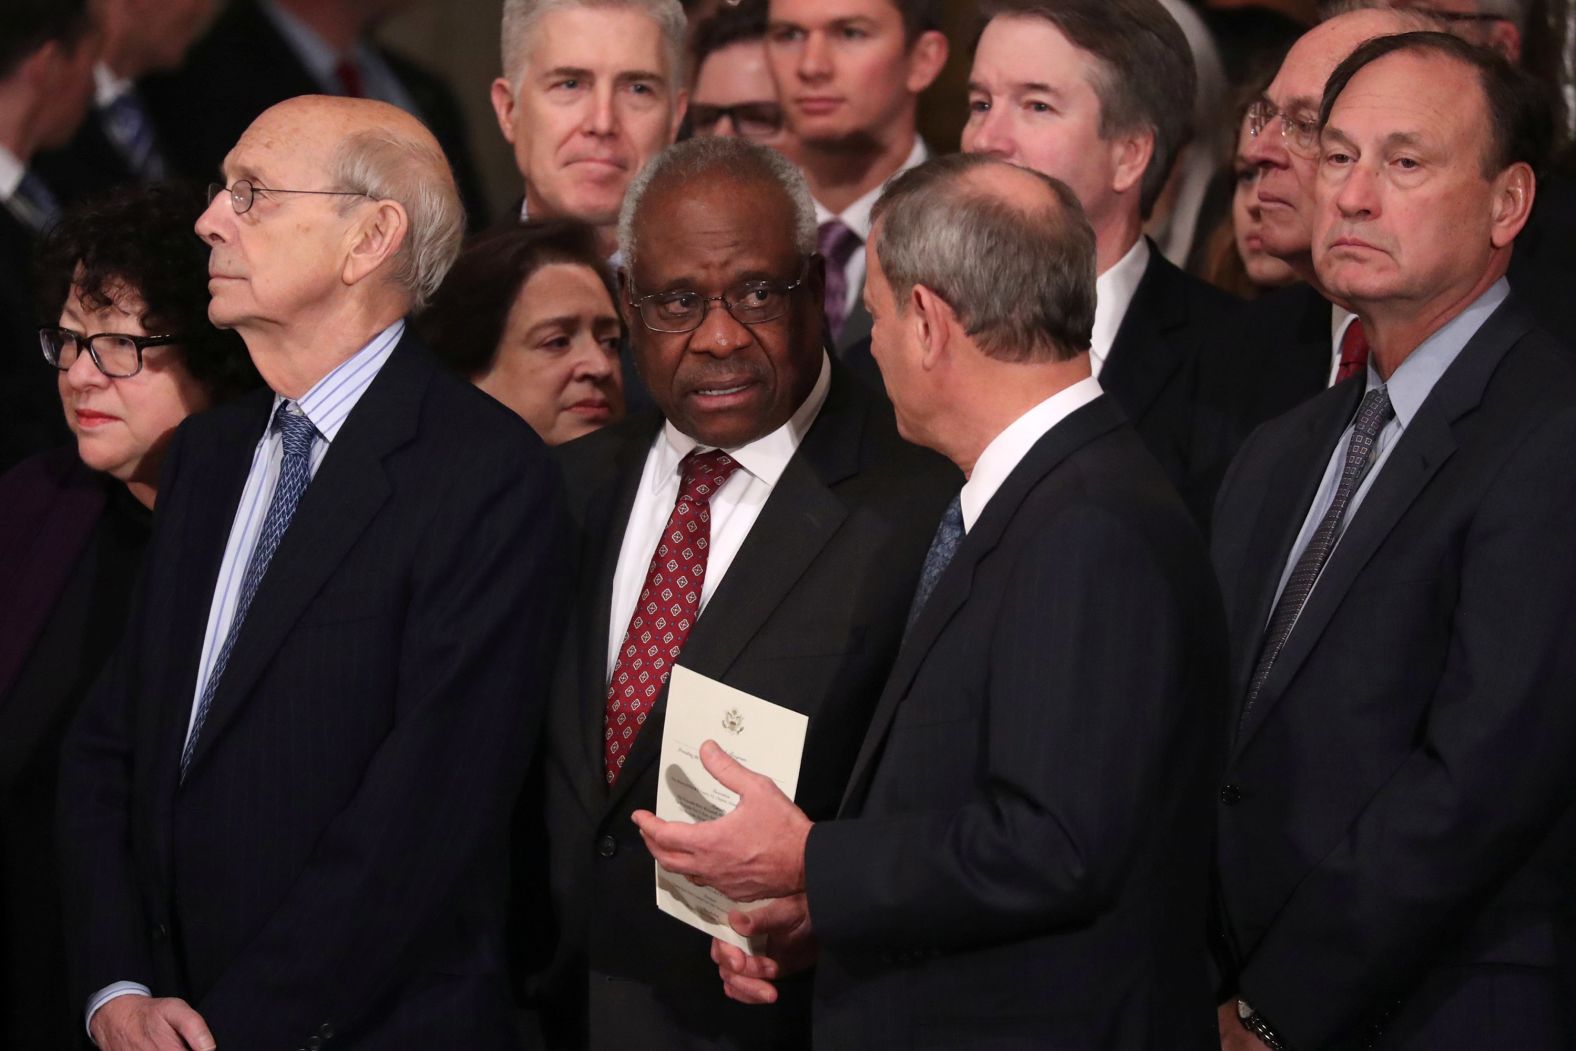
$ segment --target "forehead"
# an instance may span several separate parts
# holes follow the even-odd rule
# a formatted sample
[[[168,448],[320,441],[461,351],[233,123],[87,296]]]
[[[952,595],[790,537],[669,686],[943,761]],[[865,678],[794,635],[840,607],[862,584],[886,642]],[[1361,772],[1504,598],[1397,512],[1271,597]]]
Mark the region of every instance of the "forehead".
[[[1315,106],[1321,97],[1326,81],[1338,65],[1360,45],[1375,37],[1403,31],[1408,26],[1394,15],[1383,10],[1364,10],[1337,17],[1310,30],[1291,49],[1266,93],[1280,105],[1297,98],[1313,99]]]
[[[722,103],[737,101],[776,101],[776,90],[767,65],[764,41],[756,40],[731,44],[708,55],[699,69],[692,101]]]
[[[1438,54],[1399,53],[1383,56],[1356,72],[1333,106],[1328,127],[1357,140],[1402,135],[1450,146],[1454,157],[1474,142],[1486,143],[1489,136],[1486,105],[1474,71],[1462,63]],[[1477,157],[1475,149],[1466,155]]]
[[[793,233],[792,206],[779,188],[759,180],[743,181],[717,175],[698,184],[656,188],[642,202],[636,225],[638,249],[635,267],[638,285],[654,288],[670,282],[713,280],[726,281],[748,276],[790,278],[786,271],[797,257]]]
[[[1029,83],[1061,87],[1085,80],[1098,61],[1095,56],[1075,46],[1055,24],[1043,17],[1012,15],[993,18],[982,34],[975,52],[971,76],[975,80],[989,79],[1005,81],[1000,87]]]
[[[902,16],[895,0],[770,0],[769,17],[772,22],[786,22],[803,26],[814,26],[843,20],[860,19],[901,25]]]
[[[671,77],[662,30],[654,19],[635,9],[571,7],[549,11],[540,18],[525,45],[524,59],[528,69],[543,70],[565,67],[593,70],[611,75],[631,71],[656,72]]]
[[[247,178],[266,183],[271,179],[285,188],[293,188],[284,181],[290,178],[316,176],[325,172],[336,140],[333,122],[324,116],[304,111],[266,112],[250,126],[224,160],[222,170],[226,179]]]

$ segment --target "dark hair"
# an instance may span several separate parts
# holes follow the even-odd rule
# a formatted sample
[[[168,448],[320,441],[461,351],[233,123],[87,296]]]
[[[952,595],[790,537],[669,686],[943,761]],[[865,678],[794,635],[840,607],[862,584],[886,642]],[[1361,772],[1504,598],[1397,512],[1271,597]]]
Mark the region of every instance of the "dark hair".
[[[439,358],[456,373],[470,379],[485,371],[496,357],[511,311],[521,289],[536,271],[550,264],[569,263],[593,269],[616,305],[617,299],[613,278],[591,226],[577,220],[551,219],[512,224],[480,233],[467,243],[432,302],[417,322],[420,333]]]
[[[26,58],[51,41],[57,41],[64,45],[75,46],[93,22],[88,0],[5,0],[0,5],[0,79],[10,77]]]
[[[915,285],[926,286],[952,307],[964,329],[985,355],[1007,362],[1064,361],[1089,348],[1095,308],[1095,236],[1074,193],[1060,180],[980,154],[954,154],[933,159],[894,178],[872,210],[873,241],[881,269],[897,302],[902,305]],[[1007,200],[970,176],[990,167],[1044,183],[1044,199],[1027,205]]]
[[[998,17],[1037,17],[1052,23],[1075,47],[1096,57],[1099,69],[1091,85],[1100,102],[1100,133],[1103,138],[1147,128],[1154,133],[1154,149],[1140,186],[1140,214],[1148,219],[1178,156],[1191,135],[1197,77],[1190,46],[1179,25],[1158,0],[985,0],[980,9],[985,22]]]
[[[911,45],[925,32],[942,30],[943,26],[940,0],[892,0],[902,16],[906,44]]]
[[[1487,111],[1489,138],[1483,149],[1483,174],[1488,179],[1514,164],[1525,163],[1541,173],[1548,160],[1553,140],[1552,106],[1544,88],[1494,50],[1475,45],[1445,32],[1421,31],[1378,37],[1365,42],[1336,67],[1325,86],[1318,121],[1323,129],[1338,98],[1356,72],[1384,56],[1401,52],[1438,54],[1459,62],[1476,71]]]
[[[169,183],[152,186],[123,188],[69,210],[40,246],[37,258],[37,304],[41,324],[54,325],[74,286],[85,306],[95,310],[111,305],[122,288],[136,293],[146,306],[139,321],[150,334],[172,334],[182,337],[176,348],[188,373],[218,402],[262,383],[238,334],[217,328],[208,320],[208,249],[192,229],[204,206],[204,193],[194,185]]]
[[[693,32],[691,43],[693,60],[691,66],[694,75],[698,77],[701,66],[711,55],[735,44],[764,40],[768,21],[768,0],[742,0],[736,6],[724,4],[715,13],[698,24]]]

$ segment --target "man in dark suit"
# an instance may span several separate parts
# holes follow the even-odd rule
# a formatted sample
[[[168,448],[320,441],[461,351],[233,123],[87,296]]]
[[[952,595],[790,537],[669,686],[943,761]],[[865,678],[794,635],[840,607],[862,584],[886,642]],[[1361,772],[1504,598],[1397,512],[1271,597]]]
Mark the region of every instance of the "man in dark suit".
[[[1214,1048],[1205,938],[1212,782],[1216,766],[1226,652],[1219,603],[1202,542],[1164,476],[1089,370],[1095,240],[1069,188],[1047,177],[977,156],[952,156],[898,177],[877,206],[867,291],[876,351],[903,433],[941,451],[969,476],[933,538],[902,646],[857,759],[836,820],[813,822],[765,778],[741,768],[710,742],[701,751],[707,769],[742,797],[731,815],[693,826],[634,816],[661,864],[739,900],[780,899],[733,920],[740,930],[778,932],[784,943],[776,958],[714,945],[730,996],[769,1001],[773,982],[814,939],[820,944],[814,1023],[817,1048]]]
[[[210,180],[230,147],[261,111],[284,99],[306,94],[331,94],[388,101],[421,119],[438,139],[454,171],[473,229],[487,220],[484,193],[470,153],[465,122],[451,91],[440,78],[370,39],[375,23],[399,3],[366,3],[361,0],[230,0],[210,31],[196,44],[179,70],[149,77],[139,86],[174,168],[191,178]]]
[[[1065,181],[1075,191],[1096,233],[1097,297],[1090,359],[1095,378],[1127,416],[1201,523],[1207,521],[1216,486],[1235,447],[1225,410],[1201,386],[1200,357],[1223,335],[1236,300],[1173,266],[1141,232],[1189,134],[1195,74],[1185,36],[1159,0],[994,0],[985,7],[989,20],[977,44],[969,82],[970,114],[961,139],[964,152],[987,154]]]
[[[1218,800],[1218,889],[1228,1001],[1219,1008],[1222,1042],[1233,1047],[1463,1049],[1570,1046],[1572,858],[1576,856],[1576,711],[1569,699],[1576,672],[1576,474],[1576,358],[1535,327],[1503,276],[1535,194],[1531,164],[1548,132],[1535,90],[1496,55],[1440,33],[1410,33],[1367,42],[1336,68],[1324,93],[1313,258],[1322,282],[1360,315],[1373,349],[1365,371],[1263,427],[1233,462],[1216,513],[1215,550],[1233,644],[1234,739]]]
[[[404,314],[430,294],[458,250],[464,213],[438,143],[413,117],[381,102],[307,97],[266,110],[225,159],[222,189],[196,224],[211,249],[212,320],[239,331],[269,388],[193,419],[173,439],[159,491],[159,520],[126,639],[71,732],[62,762],[60,834],[75,978],[95,1041],[105,1051],[174,1047],[272,1050],[300,1046],[515,1048],[518,1034],[502,970],[506,824],[545,702],[544,664],[555,639],[561,507],[556,477],[542,445],[515,415],[441,370],[404,331]],[[336,183],[337,163],[348,151],[365,184]]]
[[[573,514],[580,529],[579,607],[559,671],[549,731],[547,802],[554,905],[563,925],[557,979],[542,990],[596,1048],[803,1047],[808,1042],[809,980],[791,983],[777,1008],[753,1012],[725,999],[708,955],[709,938],[655,909],[652,861],[639,842],[629,815],[654,806],[670,660],[810,717],[797,799],[812,815],[832,815],[894,653],[926,545],[957,476],[946,462],[899,439],[889,408],[833,363],[821,347],[821,269],[813,248],[814,212],[802,176],[780,155],[740,139],[698,139],[662,153],[633,185],[625,208],[623,297],[635,355],[659,408],[561,448]],[[648,573],[691,462],[709,456],[726,462],[709,506],[708,551],[689,631],[656,668],[629,664]],[[625,705],[616,684],[643,672],[655,677],[654,698]]]

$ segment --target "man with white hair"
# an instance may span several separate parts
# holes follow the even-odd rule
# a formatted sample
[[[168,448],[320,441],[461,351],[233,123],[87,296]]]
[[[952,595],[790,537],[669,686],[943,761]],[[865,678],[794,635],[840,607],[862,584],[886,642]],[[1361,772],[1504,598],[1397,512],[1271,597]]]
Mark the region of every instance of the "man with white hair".
[[[59,828],[73,970],[93,1039],[103,1051],[193,1048],[515,1049],[518,1032],[502,973],[504,834],[544,701],[537,674],[555,638],[561,512],[558,485],[541,442],[515,414],[443,371],[406,332],[404,317],[432,293],[458,252],[464,213],[439,144],[416,119],[387,103],[305,96],[265,110],[230,152],[196,232],[211,245],[211,319],[240,333],[268,388],[190,420],[171,442],[140,598],[119,650],[72,730],[63,755]]]
[[[803,176],[779,153],[737,138],[699,138],[660,154],[632,185],[621,218],[622,301],[633,353],[656,408],[559,448],[578,537],[574,592],[579,600],[556,676],[546,744],[546,806],[553,906],[560,933],[554,970],[538,990],[557,1044],[607,1049],[798,1048],[808,1046],[809,978],[786,979],[775,1006],[752,1010],[725,998],[703,934],[656,910],[652,863],[629,816],[655,804],[669,673],[674,662],[810,717],[796,799],[807,812],[828,817],[835,810],[880,686],[896,654],[927,544],[958,477],[948,464],[899,438],[890,408],[829,357],[822,345],[822,262],[815,254],[815,211]],[[681,520],[703,530],[692,574],[701,582],[664,609],[645,598],[661,589],[666,541]],[[638,635],[674,636],[654,654],[631,645]]]
[[[492,84],[492,102],[502,134],[511,145],[523,182],[521,218],[576,218],[596,227],[609,254],[613,251],[619,209],[628,185],[649,160],[674,140],[685,110],[684,65],[685,16],[678,0],[505,0],[501,28],[502,75]]]

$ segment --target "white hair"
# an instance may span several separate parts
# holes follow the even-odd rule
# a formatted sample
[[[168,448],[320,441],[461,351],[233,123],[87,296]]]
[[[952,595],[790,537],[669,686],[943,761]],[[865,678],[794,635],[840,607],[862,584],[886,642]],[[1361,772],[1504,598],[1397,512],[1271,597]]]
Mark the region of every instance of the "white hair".
[[[794,241],[797,251],[804,256],[814,253],[817,247],[817,225],[815,207],[806,181],[800,170],[777,151],[734,137],[696,137],[668,147],[639,172],[627,189],[618,218],[618,245],[624,268],[633,268],[638,250],[634,227],[642,202],[652,185],[689,182],[711,173],[724,173],[743,182],[755,181],[776,185],[791,202]]]
[[[684,53],[687,30],[686,16],[679,0],[504,0],[500,32],[501,50],[501,69],[515,95],[519,94],[530,39],[543,17],[554,11],[580,9],[631,10],[650,17],[661,30],[673,90],[677,91],[685,81]]]

